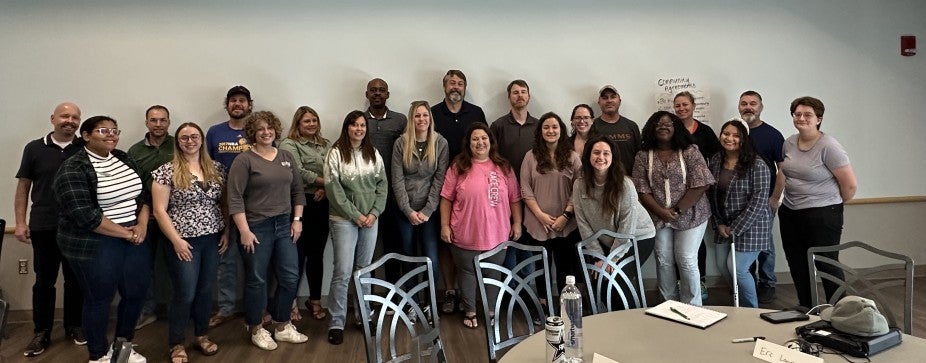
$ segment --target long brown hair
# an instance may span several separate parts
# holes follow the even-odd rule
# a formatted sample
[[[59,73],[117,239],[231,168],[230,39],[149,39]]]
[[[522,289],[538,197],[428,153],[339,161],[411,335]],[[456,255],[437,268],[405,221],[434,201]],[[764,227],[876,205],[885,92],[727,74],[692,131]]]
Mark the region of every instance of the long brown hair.
[[[479,122],[474,122],[467,130],[464,137],[461,152],[454,160],[453,164],[460,176],[471,170],[473,157],[471,149],[471,136],[477,130],[483,130],[488,136],[490,141],[489,158],[492,162],[506,173],[511,170],[510,163],[499,154],[496,140],[489,127],[485,123]]]
[[[622,165],[619,159],[618,149],[611,139],[606,136],[597,136],[588,141],[582,155],[582,166],[584,183],[587,197],[591,197],[591,191],[598,187],[595,183],[595,173],[590,160],[593,146],[598,143],[606,143],[611,150],[612,156],[612,162],[606,173],[602,194],[601,207],[605,215],[616,214],[619,210],[620,199],[624,192],[624,179],[626,174]]]
[[[536,168],[539,173],[543,174],[554,169],[561,171],[572,167],[571,157],[573,150],[572,145],[566,135],[566,130],[565,125],[561,118],[553,112],[547,112],[540,117],[540,124],[536,127],[534,137],[534,143],[532,151],[534,157],[537,162]],[[559,136],[554,154],[554,158],[550,158],[550,153],[549,146],[543,136],[543,123],[547,120],[552,118],[558,123],[560,130]]]
[[[338,150],[345,164],[350,164],[352,161],[352,147],[348,133],[348,127],[353,124],[359,118],[364,118],[364,113],[358,110],[354,110],[347,114],[342,124],[341,132],[339,138],[334,142],[333,148]],[[362,139],[360,147],[364,162],[370,163],[375,162],[375,155],[376,151],[370,140],[369,132],[367,131]]]
[[[174,137],[174,154],[171,162],[173,169],[172,181],[174,188],[181,189],[188,189],[192,186],[193,176],[189,169],[189,163],[183,155],[180,145],[181,141],[179,137],[180,131],[185,128],[191,127],[197,130],[201,143],[199,153],[199,161],[203,174],[205,183],[217,182],[224,185],[223,174],[219,173],[208,153],[205,146],[206,142],[203,131],[196,123],[191,122],[187,122],[182,124],[176,129]]]

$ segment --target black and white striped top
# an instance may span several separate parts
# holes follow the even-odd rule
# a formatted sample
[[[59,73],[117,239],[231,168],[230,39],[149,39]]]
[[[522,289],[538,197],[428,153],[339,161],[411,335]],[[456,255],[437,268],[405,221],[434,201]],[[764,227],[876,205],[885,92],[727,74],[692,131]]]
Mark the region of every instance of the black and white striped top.
[[[136,198],[141,194],[142,184],[139,175],[131,168],[111,154],[105,157],[101,157],[87,150],[92,166],[96,172],[98,181],[97,188],[97,199],[105,217],[118,224],[129,223],[136,221]]]

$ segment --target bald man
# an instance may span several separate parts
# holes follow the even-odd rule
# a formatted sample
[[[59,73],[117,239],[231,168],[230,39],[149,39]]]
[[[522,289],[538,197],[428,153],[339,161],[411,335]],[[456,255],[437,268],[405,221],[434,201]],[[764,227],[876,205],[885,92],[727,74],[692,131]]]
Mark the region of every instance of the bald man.
[[[24,148],[20,167],[16,175],[18,181],[14,201],[15,223],[15,236],[20,242],[32,245],[35,276],[32,300],[33,305],[34,337],[27,345],[24,355],[30,357],[42,354],[50,344],[55,308],[56,291],[55,284],[58,278],[59,266],[63,266],[64,280],[64,325],[66,337],[78,345],[87,344],[83,334],[81,317],[83,297],[75,276],[67,262],[63,257],[56,242],[58,215],[52,188],[54,177],[61,163],[83,147],[83,139],[77,135],[81,119],[81,111],[75,103],[66,102],[58,105],[49,119],[54,129],[44,137],[29,142]],[[32,208],[28,221],[26,216],[31,190]]]

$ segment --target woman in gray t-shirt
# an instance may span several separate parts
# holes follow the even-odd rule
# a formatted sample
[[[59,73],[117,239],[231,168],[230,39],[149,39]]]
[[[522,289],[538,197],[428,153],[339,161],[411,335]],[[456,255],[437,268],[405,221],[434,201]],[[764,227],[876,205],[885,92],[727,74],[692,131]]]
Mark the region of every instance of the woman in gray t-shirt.
[[[779,211],[781,240],[801,307],[812,307],[812,302],[810,290],[807,251],[810,247],[838,245],[840,240],[843,224],[843,203],[853,198],[857,188],[856,178],[845,150],[834,138],[820,131],[820,126],[825,108],[821,100],[807,96],[795,99],[790,106],[794,125],[798,132],[785,140],[783,147],[784,160],[780,164],[780,169],[785,178],[784,200]],[[836,288],[836,284],[824,281],[824,289],[828,301]],[[821,266],[821,270],[842,278],[842,271]],[[834,253],[830,257],[838,260],[838,254]]]

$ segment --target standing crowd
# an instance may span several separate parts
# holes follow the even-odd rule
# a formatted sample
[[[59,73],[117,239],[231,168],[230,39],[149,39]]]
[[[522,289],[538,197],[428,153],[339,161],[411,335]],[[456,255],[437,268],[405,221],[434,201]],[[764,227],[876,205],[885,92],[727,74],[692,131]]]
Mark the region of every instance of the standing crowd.
[[[564,286],[566,275],[582,275],[574,244],[602,229],[635,236],[641,264],[655,253],[659,291],[664,298],[701,306],[704,296],[705,230],[714,228],[716,261],[724,279],[739,286],[740,305],[754,307],[775,297],[775,254],[771,225],[778,214],[782,242],[801,305],[811,304],[806,252],[809,247],[839,244],[844,202],[855,196],[856,180],[844,148],[821,128],[825,105],[814,97],[797,97],[789,107],[797,133],[787,138],[762,119],[762,97],[755,91],[742,92],[737,106],[742,119],[723,123],[719,136],[708,125],[694,119],[695,97],[686,91],[674,96],[674,112],[656,111],[641,127],[620,114],[621,98],[617,88],[607,84],[598,91],[599,117],[588,104],[575,105],[567,122],[551,111],[536,118],[529,113],[530,89],[524,80],[513,80],[507,88],[511,111],[489,124],[481,108],[464,100],[468,80],[460,70],[449,70],[443,78],[444,99],[435,104],[413,101],[406,115],[387,108],[389,85],[379,77],[366,84],[367,110],[348,112],[333,143],[322,136],[319,114],[309,106],[298,107],[285,134],[282,121],[271,111],[254,111],[250,90],[242,86],[231,87],[224,100],[229,119],[207,128],[188,121],[169,134],[169,109],[158,104],[146,110],[146,136],[124,153],[118,147],[121,132],[115,119],[98,115],[82,121],[79,106],[68,102],[58,105],[51,116],[52,132],[26,145],[17,177],[15,237],[33,246],[36,276],[33,292],[34,336],[23,354],[36,357],[50,345],[59,265],[64,275],[64,326],[67,339],[87,347],[90,362],[108,362],[113,353],[111,342],[132,341],[136,329],[153,321],[155,256],[161,253],[172,285],[167,351],[173,363],[188,362],[190,347],[207,356],[220,350],[207,331],[243,312],[252,344],[271,351],[281,342],[301,344],[309,339],[291,323],[303,319],[296,295],[301,278],[309,285],[306,309],[314,320],[328,319],[328,342],[341,345],[348,318],[348,286],[353,272],[370,264],[380,240],[383,252],[430,257],[445,293],[439,308],[445,313],[462,312],[465,327],[478,328],[473,257],[508,240],[546,247],[556,269],[556,286]],[[330,236],[333,255],[328,301],[322,303],[323,255]],[[615,249],[630,250],[626,240],[602,238],[588,247],[606,254]],[[105,336],[115,293],[120,295],[114,338]],[[498,254],[496,263],[514,266],[526,256]],[[387,269],[387,278],[397,279],[404,267],[398,264]],[[133,349],[129,362],[147,361]],[[191,322],[195,336],[191,344],[185,335]],[[834,288],[824,284],[828,297]]]

